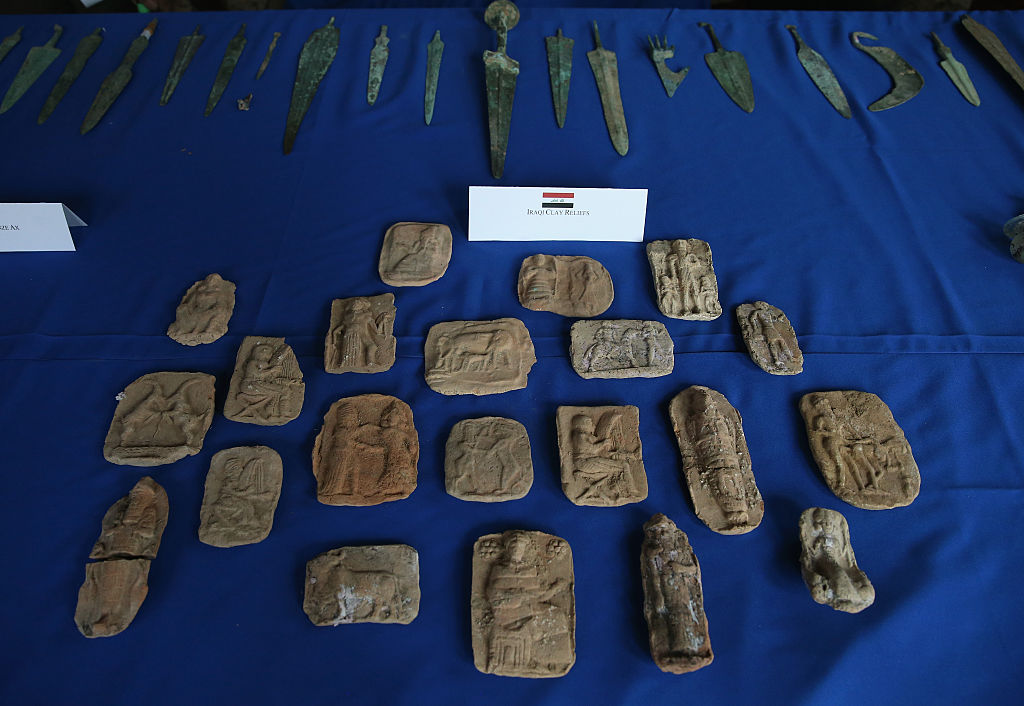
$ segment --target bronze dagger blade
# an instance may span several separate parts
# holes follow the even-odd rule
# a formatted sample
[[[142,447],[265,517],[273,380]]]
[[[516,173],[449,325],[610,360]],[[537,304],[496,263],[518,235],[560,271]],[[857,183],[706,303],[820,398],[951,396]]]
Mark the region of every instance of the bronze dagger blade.
[[[492,176],[496,179],[502,178],[506,159],[511,122],[511,115],[520,63],[507,56],[507,32],[518,24],[520,14],[518,8],[508,0],[496,0],[486,7],[484,18],[486,24],[497,33],[497,46],[495,51],[485,51],[483,55],[487,97],[490,165]]]
[[[334,17],[331,17],[327,25],[313,31],[304,44],[299,60],[286,125],[283,147],[284,154],[288,154],[292,151],[298,131],[322,80],[333,62],[337,53],[340,39],[340,31],[334,25]]]
[[[203,116],[209,116],[217,105],[231,79],[240,56],[247,42],[245,35],[246,25],[244,22],[234,37],[230,40],[209,95]]]
[[[1001,66],[1012,78],[1023,91],[1024,89],[1024,72],[997,36],[989,29],[969,16],[965,15],[960,19],[963,26]]]
[[[597,83],[605,121],[614,149],[622,156],[627,155],[629,144],[628,135],[621,98],[616,55],[602,46],[596,21],[593,21],[593,29],[596,48],[586,53]]]
[[[103,28],[96,28],[92,33],[80,41],[72,57],[55,84],[44,104],[37,119],[38,124],[45,123],[82,71],[90,58],[103,41]]]
[[[158,21],[154,18],[131,43],[120,65],[110,74],[105,78],[81,126],[80,133],[85,134],[95,127],[123,91],[132,78],[132,67],[139,57],[148,46],[149,40],[156,28]]]
[[[557,126],[563,129],[566,118],[568,95],[571,77],[574,40],[563,35],[563,30],[559,28],[555,36],[550,36],[545,38],[550,84]]]
[[[175,55],[168,73],[160,100],[160,105],[167,105],[184,73],[187,69],[199,48],[205,39],[205,35],[199,34],[200,28],[198,24],[192,33],[179,39]]]
[[[426,124],[430,125],[433,116],[439,79],[439,74],[445,43],[441,40],[440,31],[436,30],[432,39],[428,44],[427,52],[428,56],[425,83],[424,106],[424,119]]]
[[[0,114],[7,112],[37,80],[48,67],[59,57],[61,50],[56,48],[56,44],[63,32],[63,26],[55,25],[53,35],[47,43],[30,49],[21,67],[12,82],[0,106]]]

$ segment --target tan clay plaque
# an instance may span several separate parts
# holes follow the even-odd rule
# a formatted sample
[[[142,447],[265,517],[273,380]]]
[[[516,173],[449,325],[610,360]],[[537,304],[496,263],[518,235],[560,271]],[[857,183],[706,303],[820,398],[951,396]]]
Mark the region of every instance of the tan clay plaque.
[[[782,310],[762,301],[738,305],[736,312],[737,319],[750,356],[754,363],[766,372],[777,375],[794,375],[803,371],[803,355],[799,347],[795,332],[790,322]]]
[[[755,481],[740,414],[721,393],[703,386],[692,386],[679,393],[670,403],[670,415],[681,453],[685,476],[697,516],[713,531],[723,534],[743,534],[756,528],[761,522],[764,511],[763,500]]]
[[[418,552],[408,545],[370,545],[338,548],[319,555],[307,563],[303,609],[313,624],[319,626],[335,626],[341,624],[366,622],[408,624],[417,617],[420,601]]]
[[[325,343],[325,368],[328,373],[374,373],[388,370],[394,365],[397,341],[393,333],[396,311],[393,294],[388,293],[383,295],[332,300],[330,328]]]
[[[675,239],[649,242],[646,249],[654,281],[659,309],[664,315],[674,318],[693,320],[713,320],[721,315],[722,309],[718,299],[718,286],[713,266],[711,250],[707,242],[697,239]]]
[[[132,382],[118,397],[118,403],[104,443],[104,457],[114,464],[140,466],[153,466],[171,463],[200,451],[214,413],[214,376],[202,373],[178,372],[158,372],[144,375]]]
[[[134,558],[155,559],[168,518],[168,499],[165,489],[147,475],[139,480],[127,495],[111,506],[103,517],[101,533],[89,556],[93,559]]]
[[[83,635],[89,638],[114,636],[128,627],[136,615],[148,592],[149,559],[111,559],[87,564],[85,580],[79,591],[75,617],[76,626]]]
[[[595,407],[559,406],[556,415],[562,487],[569,500],[578,505],[610,507],[642,501],[648,496],[648,485],[642,458],[642,448],[639,433],[639,409],[634,406],[603,406]]]
[[[537,678],[563,676],[575,663],[575,620],[573,564],[570,547],[564,539],[538,531],[511,530],[502,534],[485,535],[475,543],[472,563],[471,630],[474,665],[482,672],[500,675]]]
[[[406,498],[415,490],[417,483],[417,465],[419,454],[418,436],[414,426],[412,410],[404,401],[377,393],[339,399],[328,411],[313,450],[313,472],[317,480],[317,497],[320,502],[330,505],[372,505]]]
[[[691,672],[711,664],[714,657],[710,642],[707,619],[704,610],[700,566],[686,535],[666,516],[660,513],[654,515],[644,526],[644,539],[641,552],[641,576],[644,593],[644,612],[648,625],[651,654],[657,666],[663,671],[678,674]]]
[[[533,469],[530,443],[525,427],[515,420],[498,417],[461,420],[453,426],[446,445],[445,462],[445,485],[447,493],[462,500],[482,502],[498,502],[522,498],[529,492],[533,482]]]
[[[230,547],[260,542],[269,535],[280,495],[283,475],[281,459],[277,452],[267,446],[232,447],[218,452],[212,457],[205,484],[205,490],[201,508],[198,535],[201,542],[215,547]]]
[[[224,407],[224,416],[231,420],[266,426],[276,426],[288,423],[299,415],[303,404],[305,387],[295,354],[282,338],[246,336],[239,348]]]
[[[534,348],[527,327],[519,320],[512,317],[486,321],[450,321],[436,324],[429,330],[424,349],[426,383],[434,390],[445,395],[471,394],[476,395],[495,394],[526,388],[528,373],[536,362]]]
[[[674,366],[674,344],[665,326],[660,322],[636,320],[608,320],[582,321],[572,323],[570,339],[570,357],[573,368],[582,378],[630,378],[635,377],[652,378],[670,374]]]
[[[556,256],[537,254],[523,260],[519,274],[517,288],[520,303],[529,310],[546,311],[570,317],[589,317],[602,314],[611,304],[615,295],[610,274],[600,262],[586,256]]]
[[[228,331],[228,323],[234,310],[236,285],[232,282],[222,279],[219,274],[214,273],[195,283],[187,290],[176,310],[176,319],[168,328],[167,335],[179,343],[190,346],[210,343],[216,341]]]
[[[379,273],[382,281],[391,286],[422,286],[435,281],[444,275],[452,255],[452,233],[447,225],[435,223],[401,222],[391,226],[385,234],[379,261]]]
[[[862,611],[874,602],[876,592],[865,574],[858,566],[850,542],[848,524],[844,516],[838,512],[822,508],[809,508],[801,514],[799,524],[801,547],[801,567],[803,578],[815,601],[843,612],[854,613]]]
[[[902,429],[896,423],[890,410],[876,394],[858,391],[829,391],[810,393],[800,399],[800,410],[807,429],[809,446],[827,484],[837,497],[856,507],[874,510],[907,506],[918,496],[921,481],[920,473]]]

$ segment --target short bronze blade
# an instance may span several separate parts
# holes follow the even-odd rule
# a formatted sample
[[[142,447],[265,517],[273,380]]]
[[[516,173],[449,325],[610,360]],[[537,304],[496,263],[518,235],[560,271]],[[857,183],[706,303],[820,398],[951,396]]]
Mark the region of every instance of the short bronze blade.
[[[798,47],[797,58],[814,84],[836,110],[845,118],[849,119],[852,115],[848,101],[832,70],[823,56],[808,46],[799,34],[795,25],[786,25],[796,42]]]
[[[120,65],[104,79],[96,96],[81,126],[80,133],[84,135],[96,126],[123,91],[132,78],[132,67],[139,57],[148,46],[149,40],[155,30],[158,20],[153,19],[144,29],[139,36],[132,41]]]
[[[713,42],[714,52],[705,54],[706,63],[719,84],[727,94],[740,108],[749,113],[753,111],[755,102],[751,78],[747,64],[742,54],[736,51],[727,51],[723,48],[716,35],[713,27],[708,23],[702,22],[698,24],[707,30]]]
[[[445,42],[441,40],[440,31],[436,30],[432,40],[428,43],[427,54],[427,66],[425,83],[424,114],[425,124],[430,125],[434,111],[439,78],[439,74]]]
[[[13,48],[22,40],[22,32],[25,26],[21,26],[13,33],[4,38],[0,43],[0,62],[2,62]]]
[[[378,96],[389,54],[388,44],[390,40],[387,36],[387,25],[382,25],[379,34],[375,40],[375,45],[371,51],[369,69],[367,91],[367,100],[369,105],[373,106]]]
[[[12,82],[0,106],[0,114],[7,112],[38,79],[47,68],[57,59],[61,51],[54,46],[64,31],[61,25],[55,25],[53,35],[47,43],[30,49],[21,67]]]
[[[72,57],[55,84],[44,104],[37,119],[38,124],[45,123],[82,71],[89,59],[103,41],[103,28],[96,28],[92,33],[80,41]]]
[[[334,17],[331,17],[327,25],[312,32],[304,44],[299,60],[286,125],[283,147],[284,154],[288,154],[292,151],[298,131],[322,80],[333,62],[337,53],[340,39],[340,31],[334,25]]]
[[[246,25],[244,22],[234,37],[230,40],[207,101],[204,116],[209,116],[218,103],[232,77],[234,71],[241,54],[247,42],[245,35]]]
[[[863,45],[859,39],[864,38],[877,41],[877,37],[864,32],[854,31],[851,35],[851,41],[856,47],[870,56],[892,77],[893,85],[891,91],[867,107],[871,111],[876,112],[892,108],[908,101],[919,93],[924,84],[923,77],[907,62],[889,47]]]
[[[178,43],[176,52],[167,76],[160,101],[160,105],[166,105],[171,98],[181,78],[193,59],[195,54],[205,39],[204,35],[199,34],[201,26],[197,25],[194,31],[189,35],[180,38]]]
[[[602,46],[596,21],[593,21],[593,29],[596,48],[586,53],[597,83],[605,121],[614,149],[622,156],[627,155],[629,144],[628,135],[621,98],[616,55]]]
[[[951,49],[943,43],[936,33],[932,31],[931,35],[935,44],[936,51],[941,58],[940,65],[954,85],[965,99],[974,106],[980,106],[980,98],[964,65],[953,57]]]
[[[270,45],[269,45],[264,58],[258,69],[255,77],[258,81],[262,76],[267,68],[276,47],[281,34],[280,32],[274,32]]]
[[[568,93],[570,85],[574,44],[574,40],[564,36],[560,27],[555,36],[550,36],[545,38],[550,84],[557,125],[560,129],[564,126],[567,110]]]
[[[1024,72],[997,36],[989,29],[969,16],[965,15],[961,18],[961,22],[964,27],[1000,65],[1012,78],[1023,91],[1024,89]]]

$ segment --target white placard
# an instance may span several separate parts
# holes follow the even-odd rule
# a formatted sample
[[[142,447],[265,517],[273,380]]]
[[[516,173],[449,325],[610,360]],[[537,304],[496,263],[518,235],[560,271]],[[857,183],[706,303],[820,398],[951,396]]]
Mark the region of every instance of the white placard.
[[[76,251],[75,245],[68,227],[86,226],[85,222],[64,205],[60,203],[9,203],[0,205],[0,252],[63,251]]]
[[[636,189],[549,187],[499,187],[469,186],[469,217],[468,240],[473,241],[609,241],[642,242],[644,234],[648,189]]]

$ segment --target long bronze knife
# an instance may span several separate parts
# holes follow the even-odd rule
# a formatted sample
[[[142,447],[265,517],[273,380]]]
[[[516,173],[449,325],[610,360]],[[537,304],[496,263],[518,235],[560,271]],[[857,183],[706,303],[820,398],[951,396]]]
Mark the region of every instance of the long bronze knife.
[[[207,101],[204,116],[209,116],[218,103],[230,81],[240,56],[247,42],[245,35],[246,25],[244,22],[237,33],[230,41],[226,50]]]
[[[199,48],[205,39],[205,35],[199,34],[201,26],[197,25],[192,33],[179,39],[175,55],[168,73],[160,100],[160,105],[166,105],[171,98],[184,73],[190,64]]]
[[[304,44],[299,60],[286,125],[283,147],[284,154],[288,154],[292,151],[299,128],[321,82],[334,60],[339,46],[340,32],[334,25],[334,17],[331,17],[327,25],[313,31]]]
[[[1012,78],[1023,91],[1024,89],[1024,72],[997,36],[989,29],[969,16],[965,15],[960,19],[963,26],[1001,66]]]
[[[95,127],[125,88],[132,78],[132,66],[148,46],[149,40],[156,28],[158,21],[154,18],[131,43],[120,65],[104,79],[96,96],[84,120],[80,130],[81,134],[85,134]]]
[[[71,59],[65,67],[46,100],[37,119],[38,124],[45,123],[82,71],[89,59],[103,41],[103,28],[96,28],[93,32],[82,39],[79,43]]]
[[[555,36],[546,37],[545,40],[551,90],[557,125],[560,129],[564,126],[567,110],[568,93],[570,84],[572,67],[572,57],[574,46],[574,39],[563,36],[563,30],[559,28]]]
[[[792,35],[798,46],[797,56],[799,61],[814,84],[841,116],[848,119],[852,117],[851,110],[847,99],[832,70],[822,55],[808,46],[799,34],[795,25],[785,25]]]
[[[424,119],[426,124],[430,125],[434,111],[439,78],[439,74],[445,42],[441,40],[440,31],[436,30],[434,35],[427,48],[427,66],[425,82],[424,107]]]
[[[382,25],[379,34],[376,38],[374,46],[371,51],[367,87],[367,100],[369,105],[373,106],[378,96],[390,51],[388,45],[390,40],[387,36],[387,25]]]
[[[263,60],[259,67],[255,77],[258,81],[262,76],[267,68],[282,33],[275,31],[271,41],[266,52]]]
[[[61,25],[55,25],[53,35],[47,43],[30,49],[21,67],[12,82],[0,106],[0,114],[7,112],[37,80],[48,67],[59,57],[61,50],[56,48],[56,43],[64,31]]]
[[[596,48],[586,53],[597,83],[605,121],[614,149],[622,156],[627,155],[629,144],[620,90],[616,55],[602,46],[596,21],[593,21],[593,31]]]
[[[517,6],[508,0],[495,0],[485,9],[484,21],[497,35],[497,46],[495,51],[484,51],[483,58],[485,69],[489,133],[490,164],[492,176],[496,179],[502,178],[506,158],[511,120],[511,115],[519,67],[519,63],[507,56],[507,32],[518,24],[520,14]]]

